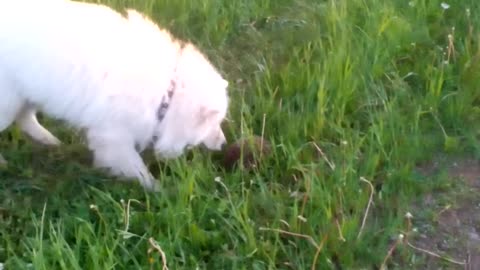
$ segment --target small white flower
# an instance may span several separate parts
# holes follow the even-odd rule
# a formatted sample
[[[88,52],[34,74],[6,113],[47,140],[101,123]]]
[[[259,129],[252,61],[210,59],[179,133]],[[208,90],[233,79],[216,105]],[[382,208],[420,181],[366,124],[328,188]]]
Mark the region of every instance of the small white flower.
[[[218,176],[214,178],[214,181],[218,183],[221,182],[221,177]]]
[[[450,5],[444,2],[442,2],[441,5],[441,7],[445,10],[451,7],[450,6]]]
[[[413,215],[409,212],[407,212],[405,216],[406,218],[411,219],[413,218]]]

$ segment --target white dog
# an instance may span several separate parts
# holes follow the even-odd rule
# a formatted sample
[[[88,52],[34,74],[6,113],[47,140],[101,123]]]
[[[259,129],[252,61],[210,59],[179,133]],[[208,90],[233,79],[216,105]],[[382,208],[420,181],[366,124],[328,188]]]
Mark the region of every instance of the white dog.
[[[201,144],[212,150],[220,150],[226,140],[220,125],[226,115],[228,106],[227,83],[203,55],[192,44],[182,44],[138,12],[129,9],[124,17],[106,6],[61,0],[0,0],[0,132],[15,123],[28,135],[37,141],[46,145],[59,145],[60,141],[37,121],[36,110],[41,111],[52,117],[63,120],[72,126],[85,131],[89,147],[93,151],[95,166],[109,169],[115,175],[138,179],[145,188],[151,189],[156,186],[154,177],[150,174],[139,153],[151,144],[156,154],[162,158],[174,158],[182,154],[185,149]]]

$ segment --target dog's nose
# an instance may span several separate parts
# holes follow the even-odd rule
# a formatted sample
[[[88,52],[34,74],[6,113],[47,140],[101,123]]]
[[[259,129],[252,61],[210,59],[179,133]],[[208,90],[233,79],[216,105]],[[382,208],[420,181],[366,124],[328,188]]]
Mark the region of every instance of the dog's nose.
[[[227,147],[227,143],[225,142],[223,142],[220,147],[221,152],[222,151],[225,151]]]

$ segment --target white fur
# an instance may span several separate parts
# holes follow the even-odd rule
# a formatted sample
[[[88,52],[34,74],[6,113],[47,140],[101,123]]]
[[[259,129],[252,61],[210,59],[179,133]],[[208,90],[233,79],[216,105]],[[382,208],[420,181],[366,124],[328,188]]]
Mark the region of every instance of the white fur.
[[[226,141],[220,126],[226,114],[228,106],[227,83],[203,55],[191,44],[182,44],[138,12],[129,9],[126,18],[106,6],[61,0],[0,0],[0,132],[16,122],[23,131],[38,142],[48,145],[57,145],[61,142],[36,120],[36,111],[40,110],[49,116],[63,120],[74,127],[85,130],[89,147],[94,153],[96,167],[108,167],[113,174],[138,179],[145,188],[154,188],[154,179],[146,167],[135,147],[142,151],[148,146],[154,136],[159,138],[153,146],[159,157],[173,158],[182,154],[185,147],[195,146],[202,143],[210,149],[219,150]],[[159,123],[156,113],[173,79],[176,88],[164,119]]]

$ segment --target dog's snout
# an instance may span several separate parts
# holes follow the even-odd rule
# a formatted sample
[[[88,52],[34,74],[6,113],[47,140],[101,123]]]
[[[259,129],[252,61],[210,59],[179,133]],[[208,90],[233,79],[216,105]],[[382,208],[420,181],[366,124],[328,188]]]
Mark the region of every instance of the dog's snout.
[[[225,149],[227,141],[226,140],[225,136],[221,130],[222,129],[217,129],[210,132],[210,133],[202,142],[208,149],[217,151],[221,151]]]
[[[225,151],[227,149],[227,145],[226,141],[223,141],[220,146],[220,150],[223,151]]]
[[[223,130],[222,132],[220,128],[220,136],[219,134],[220,140],[220,150],[222,151],[226,150],[227,145],[227,141],[225,136],[223,132]]]
[[[216,143],[215,147],[212,148],[215,150],[220,151],[224,150],[225,145],[225,141],[220,141]]]

